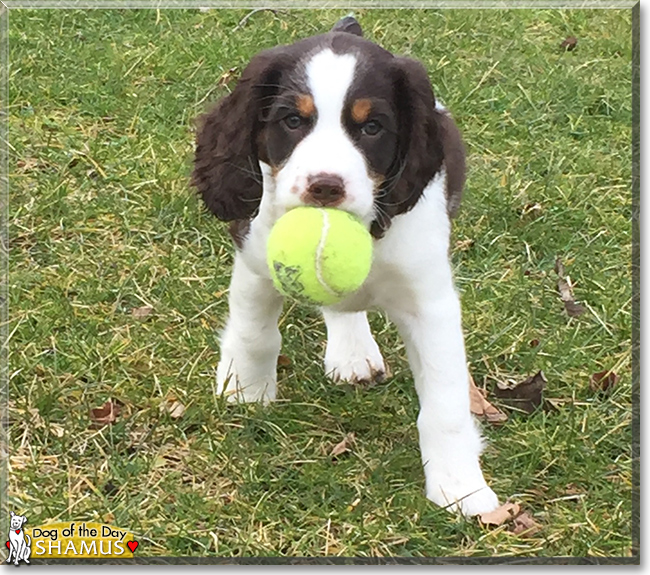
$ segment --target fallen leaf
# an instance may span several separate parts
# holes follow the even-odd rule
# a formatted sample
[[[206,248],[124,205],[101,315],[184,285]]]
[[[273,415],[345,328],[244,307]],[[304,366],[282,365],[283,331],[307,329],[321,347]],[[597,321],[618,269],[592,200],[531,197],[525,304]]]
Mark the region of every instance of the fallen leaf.
[[[278,357],[277,362],[277,366],[280,367],[287,367],[291,365],[292,361],[288,356],[281,354]]]
[[[346,510],[349,512],[353,511],[361,501],[361,498],[356,498],[347,508]]]
[[[541,528],[527,512],[522,512],[514,517],[510,530],[516,535],[525,536],[531,536],[540,531]]]
[[[559,409],[564,403],[568,403],[572,400],[568,400],[559,398],[544,398],[543,405],[544,411],[549,412],[558,412],[561,410]]]
[[[574,301],[564,302],[565,308],[569,316],[573,317],[577,317],[581,315],[585,312],[585,308],[580,304]]]
[[[500,526],[506,524],[509,531],[516,535],[525,537],[533,535],[541,530],[541,526],[535,522],[531,515],[527,512],[521,510],[519,503],[505,503],[496,509],[490,512],[479,515],[480,522],[487,526]]]
[[[344,439],[334,446],[330,453],[330,457],[335,457],[349,450],[349,446],[354,442],[355,437],[354,433],[348,433],[344,438]]]
[[[562,278],[560,278],[557,283],[558,290],[560,294],[562,301],[567,302],[574,300],[572,291],[571,287],[567,281]]]
[[[100,428],[115,422],[121,411],[121,405],[111,400],[109,400],[100,407],[91,409],[90,413],[90,417],[92,421],[92,426],[96,428]]]
[[[63,437],[65,431],[63,426],[54,423],[50,423],[50,432],[54,435],[59,438]]]
[[[113,513],[109,512],[105,513],[102,517],[103,522],[109,524],[114,522],[115,521],[115,517]]]
[[[223,87],[227,85],[233,80],[235,76],[238,71],[238,67],[233,67],[227,71],[222,74],[217,83],[218,86]]]
[[[518,383],[504,382],[498,381],[494,390],[495,396],[503,400],[512,407],[521,409],[529,414],[534,412],[537,407],[542,403],[543,395],[543,390],[547,382],[542,370]]]
[[[521,216],[533,215],[536,216],[540,214],[543,210],[541,204],[537,203],[528,203],[523,206],[521,212]]]
[[[570,317],[577,317],[581,315],[585,312],[585,307],[576,302],[574,298],[570,277],[565,276],[565,270],[560,258],[557,257],[554,268],[559,277],[557,285],[561,300],[563,301],[565,309]]]
[[[455,245],[455,249],[459,251],[466,251],[470,249],[475,243],[475,239],[463,239],[465,240],[460,240],[456,241]]]
[[[174,396],[169,396],[161,406],[161,410],[169,414],[171,418],[176,419],[180,418],[184,413],[186,409],[184,405]]]
[[[597,392],[609,392],[616,384],[619,378],[617,374],[610,370],[603,371],[592,374],[590,380],[590,390]]]
[[[153,310],[153,306],[143,306],[138,308],[134,308],[132,311],[132,316],[136,319],[143,319],[150,315]]]
[[[564,493],[567,495],[578,495],[578,494],[582,495],[584,494],[584,490],[579,488],[573,483],[568,483],[565,487]]]
[[[561,44],[560,47],[566,49],[564,50],[570,51],[574,50],[577,45],[577,38],[572,36],[569,36],[571,37],[567,37]]]
[[[481,514],[479,517],[481,522],[486,525],[491,525],[498,526],[503,524],[503,523],[512,519],[520,513],[520,505],[516,503],[506,503],[491,512]]]
[[[470,392],[470,409],[473,414],[477,416],[482,417],[489,423],[496,425],[502,424],[504,422],[508,419],[507,415],[496,408],[486,399],[484,393],[475,384],[470,374],[469,378]]]

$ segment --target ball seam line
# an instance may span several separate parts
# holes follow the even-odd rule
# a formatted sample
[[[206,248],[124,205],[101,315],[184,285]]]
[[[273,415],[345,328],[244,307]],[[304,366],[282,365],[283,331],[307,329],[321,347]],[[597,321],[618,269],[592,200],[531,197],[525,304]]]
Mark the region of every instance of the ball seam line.
[[[317,279],[321,286],[331,295],[335,297],[339,297],[339,294],[337,293],[326,283],[322,274],[322,270],[321,266],[322,256],[324,251],[330,225],[328,213],[322,209],[320,211],[323,217],[323,224],[321,230],[321,235],[316,252],[316,273]]]

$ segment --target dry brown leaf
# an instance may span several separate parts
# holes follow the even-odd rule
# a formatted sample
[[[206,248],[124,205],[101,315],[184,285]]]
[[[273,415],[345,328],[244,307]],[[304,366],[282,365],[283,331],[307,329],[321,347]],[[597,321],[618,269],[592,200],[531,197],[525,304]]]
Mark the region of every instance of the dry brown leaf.
[[[283,354],[279,354],[277,361],[277,366],[280,367],[287,367],[291,365],[292,364],[292,360],[287,356]]]
[[[460,240],[456,241],[455,245],[455,249],[459,251],[466,251],[468,250],[474,245],[475,241],[474,239],[463,239],[465,240]]]
[[[65,431],[64,427],[58,424],[54,423],[50,423],[50,432],[54,435],[59,438],[63,437]]]
[[[521,213],[521,216],[531,216],[529,215],[536,216],[540,215],[543,210],[542,206],[538,203],[528,203],[523,206]]]
[[[349,448],[354,441],[355,437],[354,433],[348,433],[339,443],[334,446],[330,453],[330,457],[334,457],[338,456],[347,451],[349,451]]]
[[[540,525],[535,522],[528,512],[522,512],[514,517],[512,523],[510,530],[516,535],[527,537],[535,534],[541,530]]]
[[[571,37],[567,37],[561,44],[560,47],[563,48],[568,51],[571,51],[575,49],[577,45],[577,38],[573,36],[569,36]]]
[[[174,396],[169,396],[161,406],[161,410],[169,414],[171,418],[176,419],[181,418],[187,408]]]
[[[563,301],[565,309],[570,317],[577,317],[581,315],[585,312],[585,307],[575,301],[573,293],[573,289],[570,278],[565,275],[564,266],[560,258],[557,257],[554,268],[559,277],[557,285],[561,300]]]
[[[569,283],[565,279],[559,278],[557,284],[558,290],[560,294],[560,298],[565,302],[574,301],[572,289]]]
[[[584,495],[584,489],[582,489],[577,486],[573,483],[569,483],[565,486],[564,493],[567,495]]]
[[[572,400],[568,399],[556,398],[544,398],[543,403],[543,407],[546,412],[559,412],[562,405],[566,403],[571,403]]]
[[[217,83],[218,86],[223,87],[227,86],[234,78],[238,71],[238,67],[233,67],[227,71],[222,74]]]
[[[590,390],[597,392],[610,392],[617,383],[619,378],[617,374],[609,370],[606,370],[592,374],[590,380]]]
[[[536,523],[530,514],[526,511],[522,511],[519,503],[506,503],[491,512],[482,514],[479,517],[481,523],[487,526],[498,526],[506,524],[509,531],[518,536],[527,537],[539,532],[541,529],[540,525]]]
[[[109,512],[108,512],[102,516],[102,519],[104,523],[109,524],[114,522],[115,521],[115,517],[113,513]]]
[[[564,302],[565,309],[568,315],[572,317],[577,317],[581,315],[585,312],[585,307],[580,304],[574,301],[570,301],[568,302]]]
[[[132,316],[136,319],[143,319],[150,315],[153,310],[153,306],[143,306],[138,308],[134,308],[132,311]]]
[[[521,409],[530,415],[542,403],[543,397],[543,390],[547,382],[543,372],[541,371],[519,383],[512,383],[497,381],[497,385],[494,390],[496,396],[512,407]]]
[[[470,374],[469,378],[470,390],[470,409],[473,414],[477,416],[482,417],[489,423],[496,425],[502,424],[508,419],[507,415],[496,408],[486,399],[484,393],[478,388],[476,386]]]
[[[115,422],[121,411],[121,405],[111,400],[109,400],[100,407],[91,409],[90,413],[90,417],[92,421],[92,426],[96,428],[100,428]]]
[[[506,503],[491,512],[481,514],[479,517],[481,522],[486,525],[491,525],[498,526],[503,524],[503,523],[512,519],[520,513],[520,505],[516,503]]]

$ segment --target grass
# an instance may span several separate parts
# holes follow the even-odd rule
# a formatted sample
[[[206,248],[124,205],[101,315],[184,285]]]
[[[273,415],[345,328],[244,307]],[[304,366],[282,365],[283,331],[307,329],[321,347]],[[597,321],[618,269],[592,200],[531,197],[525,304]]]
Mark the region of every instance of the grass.
[[[138,554],[174,556],[625,556],[631,554],[631,12],[608,10],[498,10],[357,11],[367,36],[395,52],[419,58],[428,69],[436,91],[455,114],[467,141],[470,171],[461,215],[455,224],[453,261],[463,304],[468,358],[475,381],[489,388],[504,377],[524,378],[543,368],[548,380],[546,396],[562,400],[557,411],[512,415],[504,427],[484,429],[489,445],[483,457],[484,472],[501,499],[519,500],[543,528],[527,539],[448,514],[425,500],[415,424],[417,401],[402,342],[382,314],[372,315],[373,331],[395,376],[370,391],[332,385],[323,374],[324,323],[314,310],[287,305],[282,318],[283,352],[292,362],[279,368],[280,401],[270,407],[225,405],[212,389],[219,348],[215,333],[225,324],[232,249],[224,226],[205,212],[188,185],[196,116],[230,88],[250,57],[260,49],[328,30],[343,10],[258,12],[235,31],[247,10],[12,10],[9,31],[10,272],[9,343],[10,402],[9,507],[27,515],[31,526],[58,519],[107,521],[133,530],[142,542]],[[569,319],[557,294],[553,267],[561,256],[587,313]],[[112,398],[125,404],[116,424],[91,430],[88,410]],[[605,398],[589,390],[590,373],[613,368],[621,380]],[[334,462],[327,453],[351,431],[357,436],[352,452]],[[160,407],[173,395],[187,407],[182,417],[174,419]],[[576,50],[565,53],[558,45],[569,34],[579,38]],[[147,304],[154,310],[145,320],[135,319],[131,311]]]

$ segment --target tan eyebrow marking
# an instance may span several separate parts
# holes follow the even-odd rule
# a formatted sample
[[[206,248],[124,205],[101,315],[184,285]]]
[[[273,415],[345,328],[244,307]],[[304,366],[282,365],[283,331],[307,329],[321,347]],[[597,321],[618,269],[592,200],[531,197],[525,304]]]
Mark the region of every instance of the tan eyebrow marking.
[[[299,112],[301,116],[308,118],[312,116],[315,112],[315,106],[314,101],[312,96],[308,95],[299,95],[296,99],[296,105]]]
[[[351,111],[352,119],[357,123],[361,123],[365,122],[368,118],[372,107],[372,102],[368,99],[358,99],[353,103]]]

